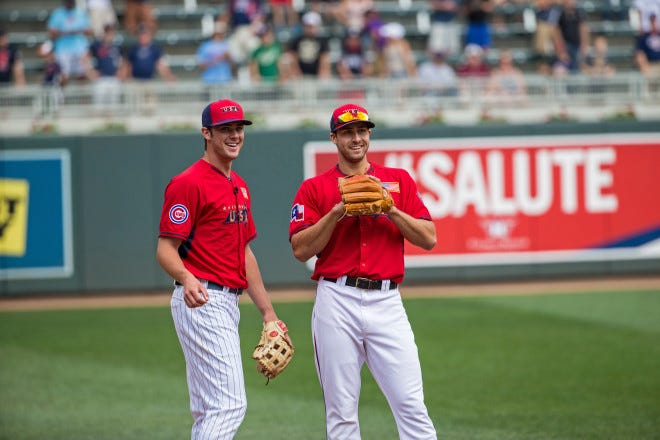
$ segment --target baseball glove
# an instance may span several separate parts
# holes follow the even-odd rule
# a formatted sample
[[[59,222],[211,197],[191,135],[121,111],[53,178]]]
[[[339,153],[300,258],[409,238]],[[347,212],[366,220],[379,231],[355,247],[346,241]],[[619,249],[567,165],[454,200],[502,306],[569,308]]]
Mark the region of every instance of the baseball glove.
[[[295,350],[285,335],[288,330],[283,321],[270,321],[264,323],[260,340],[253,353],[252,358],[256,360],[257,367],[257,371],[263,375],[269,380],[279,375],[287,366],[291,360]]]
[[[345,210],[345,214],[351,216],[380,214],[384,212],[388,212],[394,204],[391,196],[387,190],[383,187],[381,182],[378,178],[368,175],[353,175],[338,179],[338,184]]]

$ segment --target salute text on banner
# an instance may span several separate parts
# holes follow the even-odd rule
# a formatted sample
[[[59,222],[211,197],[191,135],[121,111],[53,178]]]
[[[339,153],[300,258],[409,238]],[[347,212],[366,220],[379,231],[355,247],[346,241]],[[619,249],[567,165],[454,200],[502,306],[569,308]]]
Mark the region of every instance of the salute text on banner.
[[[654,192],[660,185],[660,174],[656,169],[660,161],[660,134],[543,136],[372,140],[368,156],[372,162],[406,169],[417,183],[419,192],[436,225],[438,242],[434,250],[427,252],[406,243],[406,265],[410,267],[482,264],[509,264],[655,258],[660,257],[660,205]],[[304,147],[305,178],[310,177],[336,164],[336,147],[329,142],[309,142]]]

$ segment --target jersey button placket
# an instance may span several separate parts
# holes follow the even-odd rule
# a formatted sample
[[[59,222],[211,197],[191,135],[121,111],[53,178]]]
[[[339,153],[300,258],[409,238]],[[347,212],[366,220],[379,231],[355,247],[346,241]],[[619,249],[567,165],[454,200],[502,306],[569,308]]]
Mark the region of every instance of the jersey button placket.
[[[365,217],[359,217],[360,231],[360,244],[361,242],[360,251],[360,267],[359,272],[364,272],[366,265],[365,261],[367,254],[367,240],[366,240],[368,224]]]

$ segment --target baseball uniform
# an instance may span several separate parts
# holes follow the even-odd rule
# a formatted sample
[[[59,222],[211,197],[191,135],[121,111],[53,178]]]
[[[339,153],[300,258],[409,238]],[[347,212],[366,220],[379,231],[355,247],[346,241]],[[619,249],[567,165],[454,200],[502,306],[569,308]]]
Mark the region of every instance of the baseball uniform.
[[[317,372],[324,395],[328,439],[359,439],[358,406],[361,368],[366,363],[392,409],[401,439],[436,439],[436,433],[424,403],[421,368],[413,333],[403,306],[398,287],[404,276],[404,238],[387,214],[368,216],[344,216],[337,224],[328,243],[317,257],[312,279],[319,281],[312,317],[312,329]],[[346,177],[337,166],[322,174],[304,181],[294,198],[290,221],[289,236],[315,224],[341,200],[336,179]],[[398,208],[415,218],[431,220],[430,215],[419,196],[415,183],[405,170],[372,164],[367,173],[380,179],[388,190]]]
[[[232,439],[244,417],[247,405],[238,331],[239,318],[238,296],[247,285],[245,262],[245,247],[257,234],[251,214],[249,191],[243,179],[232,171],[228,177],[209,163],[201,159],[186,170],[172,179],[166,189],[160,224],[160,236],[183,239],[179,253],[186,268],[203,282],[209,293],[209,300],[203,307],[191,308],[184,303],[182,285],[175,286],[171,306],[174,325],[185,356],[191,411],[194,421],[192,432],[192,439]]]

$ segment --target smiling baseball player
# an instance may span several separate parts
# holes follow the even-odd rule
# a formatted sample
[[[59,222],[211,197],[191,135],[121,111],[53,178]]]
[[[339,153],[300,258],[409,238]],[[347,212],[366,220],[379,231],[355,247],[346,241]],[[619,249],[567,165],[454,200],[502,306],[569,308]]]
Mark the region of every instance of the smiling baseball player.
[[[324,173],[303,182],[293,201],[289,234],[294,257],[303,262],[318,255],[312,279],[319,281],[312,317],[312,328],[317,371],[324,396],[328,439],[359,439],[358,403],[361,385],[360,371],[366,363],[392,409],[400,439],[436,439],[436,432],[424,403],[421,368],[413,333],[401,300],[399,286],[404,276],[404,238],[419,247],[429,250],[436,244],[435,226],[417,191],[416,184],[405,170],[380,166],[367,160],[371,129],[375,126],[364,107],[348,104],[334,110],[330,124],[330,139],[338,148],[338,164]]]
[[[262,337],[253,355],[257,362],[257,370],[270,379],[280,373],[290,360],[293,353],[285,324],[278,319],[263,283],[257,261],[249,244],[257,235],[251,212],[250,194],[246,182],[230,168],[244,144],[244,126],[252,123],[244,118],[242,107],[236,102],[224,99],[208,104],[202,114],[203,157],[170,181],[165,191],[156,255],[161,267],[176,281],[171,303],[174,325],[185,357],[191,413],[194,420],[191,436],[193,440],[221,439],[228,440],[233,438],[245,415],[247,406],[238,328],[240,316],[238,295],[245,289],[263,317]],[[275,367],[263,358],[280,360]],[[273,341],[280,341],[273,352]]]

